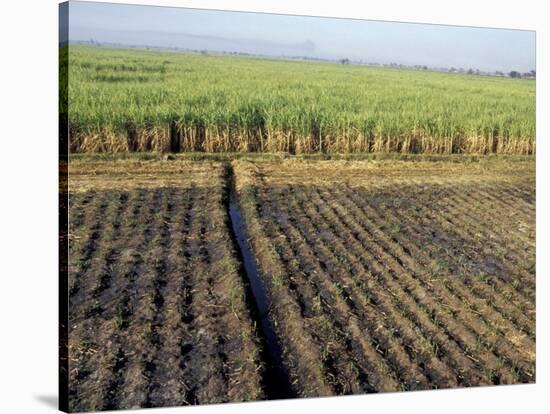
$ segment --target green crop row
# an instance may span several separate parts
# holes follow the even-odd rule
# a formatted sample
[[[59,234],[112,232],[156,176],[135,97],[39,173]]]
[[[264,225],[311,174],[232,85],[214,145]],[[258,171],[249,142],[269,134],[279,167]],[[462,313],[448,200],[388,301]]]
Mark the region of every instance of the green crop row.
[[[328,151],[337,152],[388,150],[422,152],[430,148],[435,152],[492,152],[498,147],[504,152],[534,153],[535,123],[535,81],[523,80],[338,64],[171,52],[116,49],[70,45],[69,55],[69,120],[74,139],[73,151],[110,151],[109,145],[94,147],[94,140],[106,142],[122,141],[136,134],[144,140],[179,140],[179,150],[282,150],[298,152]],[[123,150],[127,144],[123,142],[118,148]],[[154,144],[142,148],[156,148]]]

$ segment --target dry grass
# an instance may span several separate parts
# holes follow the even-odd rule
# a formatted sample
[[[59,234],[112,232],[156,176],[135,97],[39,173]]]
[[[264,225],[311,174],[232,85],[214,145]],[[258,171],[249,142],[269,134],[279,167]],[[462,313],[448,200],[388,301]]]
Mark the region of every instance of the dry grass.
[[[70,162],[68,185],[71,193],[116,189],[121,190],[129,190],[141,188],[151,189],[167,187],[207,187],[219,185],[220,178],[223,173],[223,164],[219,162],[199,162],[184,160],[163,161],[158,159],[146,160],[121,160],[111,161],[82,159]]]
[[[531,157],[518,157],[513,160],[481,158],[470,161],[460,162],[450,162],[444,158],[440,161],[425,161],[421,158],[414,160],[371,160],[365,161],[343,160],[311,160],[287,159],[278,161],[264,162],[253,167],[257,174],[261,174],[264,178],[266,185],[293,184],[316,185],[327,185],[343,183],[353,186],[388,185],[392,186],[399,185],[413,178],[420,178],[424,183],[429,184],[437,182],[444,182],[450,184],[465,184],[479,182],[505,182],[510,183],[527,178],[534,180],[535,162]]]

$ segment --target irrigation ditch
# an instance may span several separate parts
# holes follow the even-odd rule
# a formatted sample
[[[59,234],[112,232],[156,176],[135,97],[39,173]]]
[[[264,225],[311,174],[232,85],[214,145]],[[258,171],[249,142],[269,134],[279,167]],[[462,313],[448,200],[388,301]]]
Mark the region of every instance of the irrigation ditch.
[[[251,311],[251,315],[257,328],[262,349],[261,354],[264,364],[263,379],[264,391],[268,400],[293,398],[297,396],[291,384],[289,373],[283,363],[282,349],[270,317],[270,303],[253,254],[248,243],[244,221],[236,188],[233,166],[228,162],[225,166],[225,200],[230,232],[240,269],[246,289],[246,299]]]

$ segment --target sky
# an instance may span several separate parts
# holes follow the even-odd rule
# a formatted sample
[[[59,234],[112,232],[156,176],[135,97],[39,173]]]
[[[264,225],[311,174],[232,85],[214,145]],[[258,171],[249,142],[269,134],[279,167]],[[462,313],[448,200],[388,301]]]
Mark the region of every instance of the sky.
[[[274,56],[302,56],[333,59],[347,58],[370,63],[398,63],[408,65],[426,65],[430,67],[457,67],[478,69],[484,71],[529,71],[535,68],[535,31],[530,31],[360,20],[205,10],[165,7],[69,1],[69,41],[85,40],[139,46],[172,47],[187,49],[204,49],[212,51],[241,52]],[[60,29],[60,41],[64,41],[63,37]]]

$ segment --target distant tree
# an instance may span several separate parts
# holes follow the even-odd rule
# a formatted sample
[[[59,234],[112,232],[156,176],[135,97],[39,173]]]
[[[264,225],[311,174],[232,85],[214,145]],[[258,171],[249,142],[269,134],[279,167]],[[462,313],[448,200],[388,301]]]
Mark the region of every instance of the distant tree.
[[[474,74],[474,71],[471,67],[469,70],[468,68],[467,74],[471,75]]]
[[[423,70],[427,70],[429,68],[425,65],[423,65],[422,68]]]
[[[340,63],[344,65],[347,64],[351,63],[349,62],[351,61],[347,58],[342,58],[344,59],[340,59]]]
[[[521,78],[521,74],[517,71],[512,71],[510,72],[509,72],[508,76],[512,78]]]
[[[454,67],[451,67],[449,70],[449,72],[455,72],[458,70]]]
[[[535,70],[531,70],[530,73],[530,75],[534,78],[536,78],[536,72]]]
[[[495,75],[498,76],[504,76],[504,73],[500,71],[496,70],[498,71],[495,71]]]
[[[207,55],[208,54],[207,50],[204,49],[199,52],[203,55]]]

